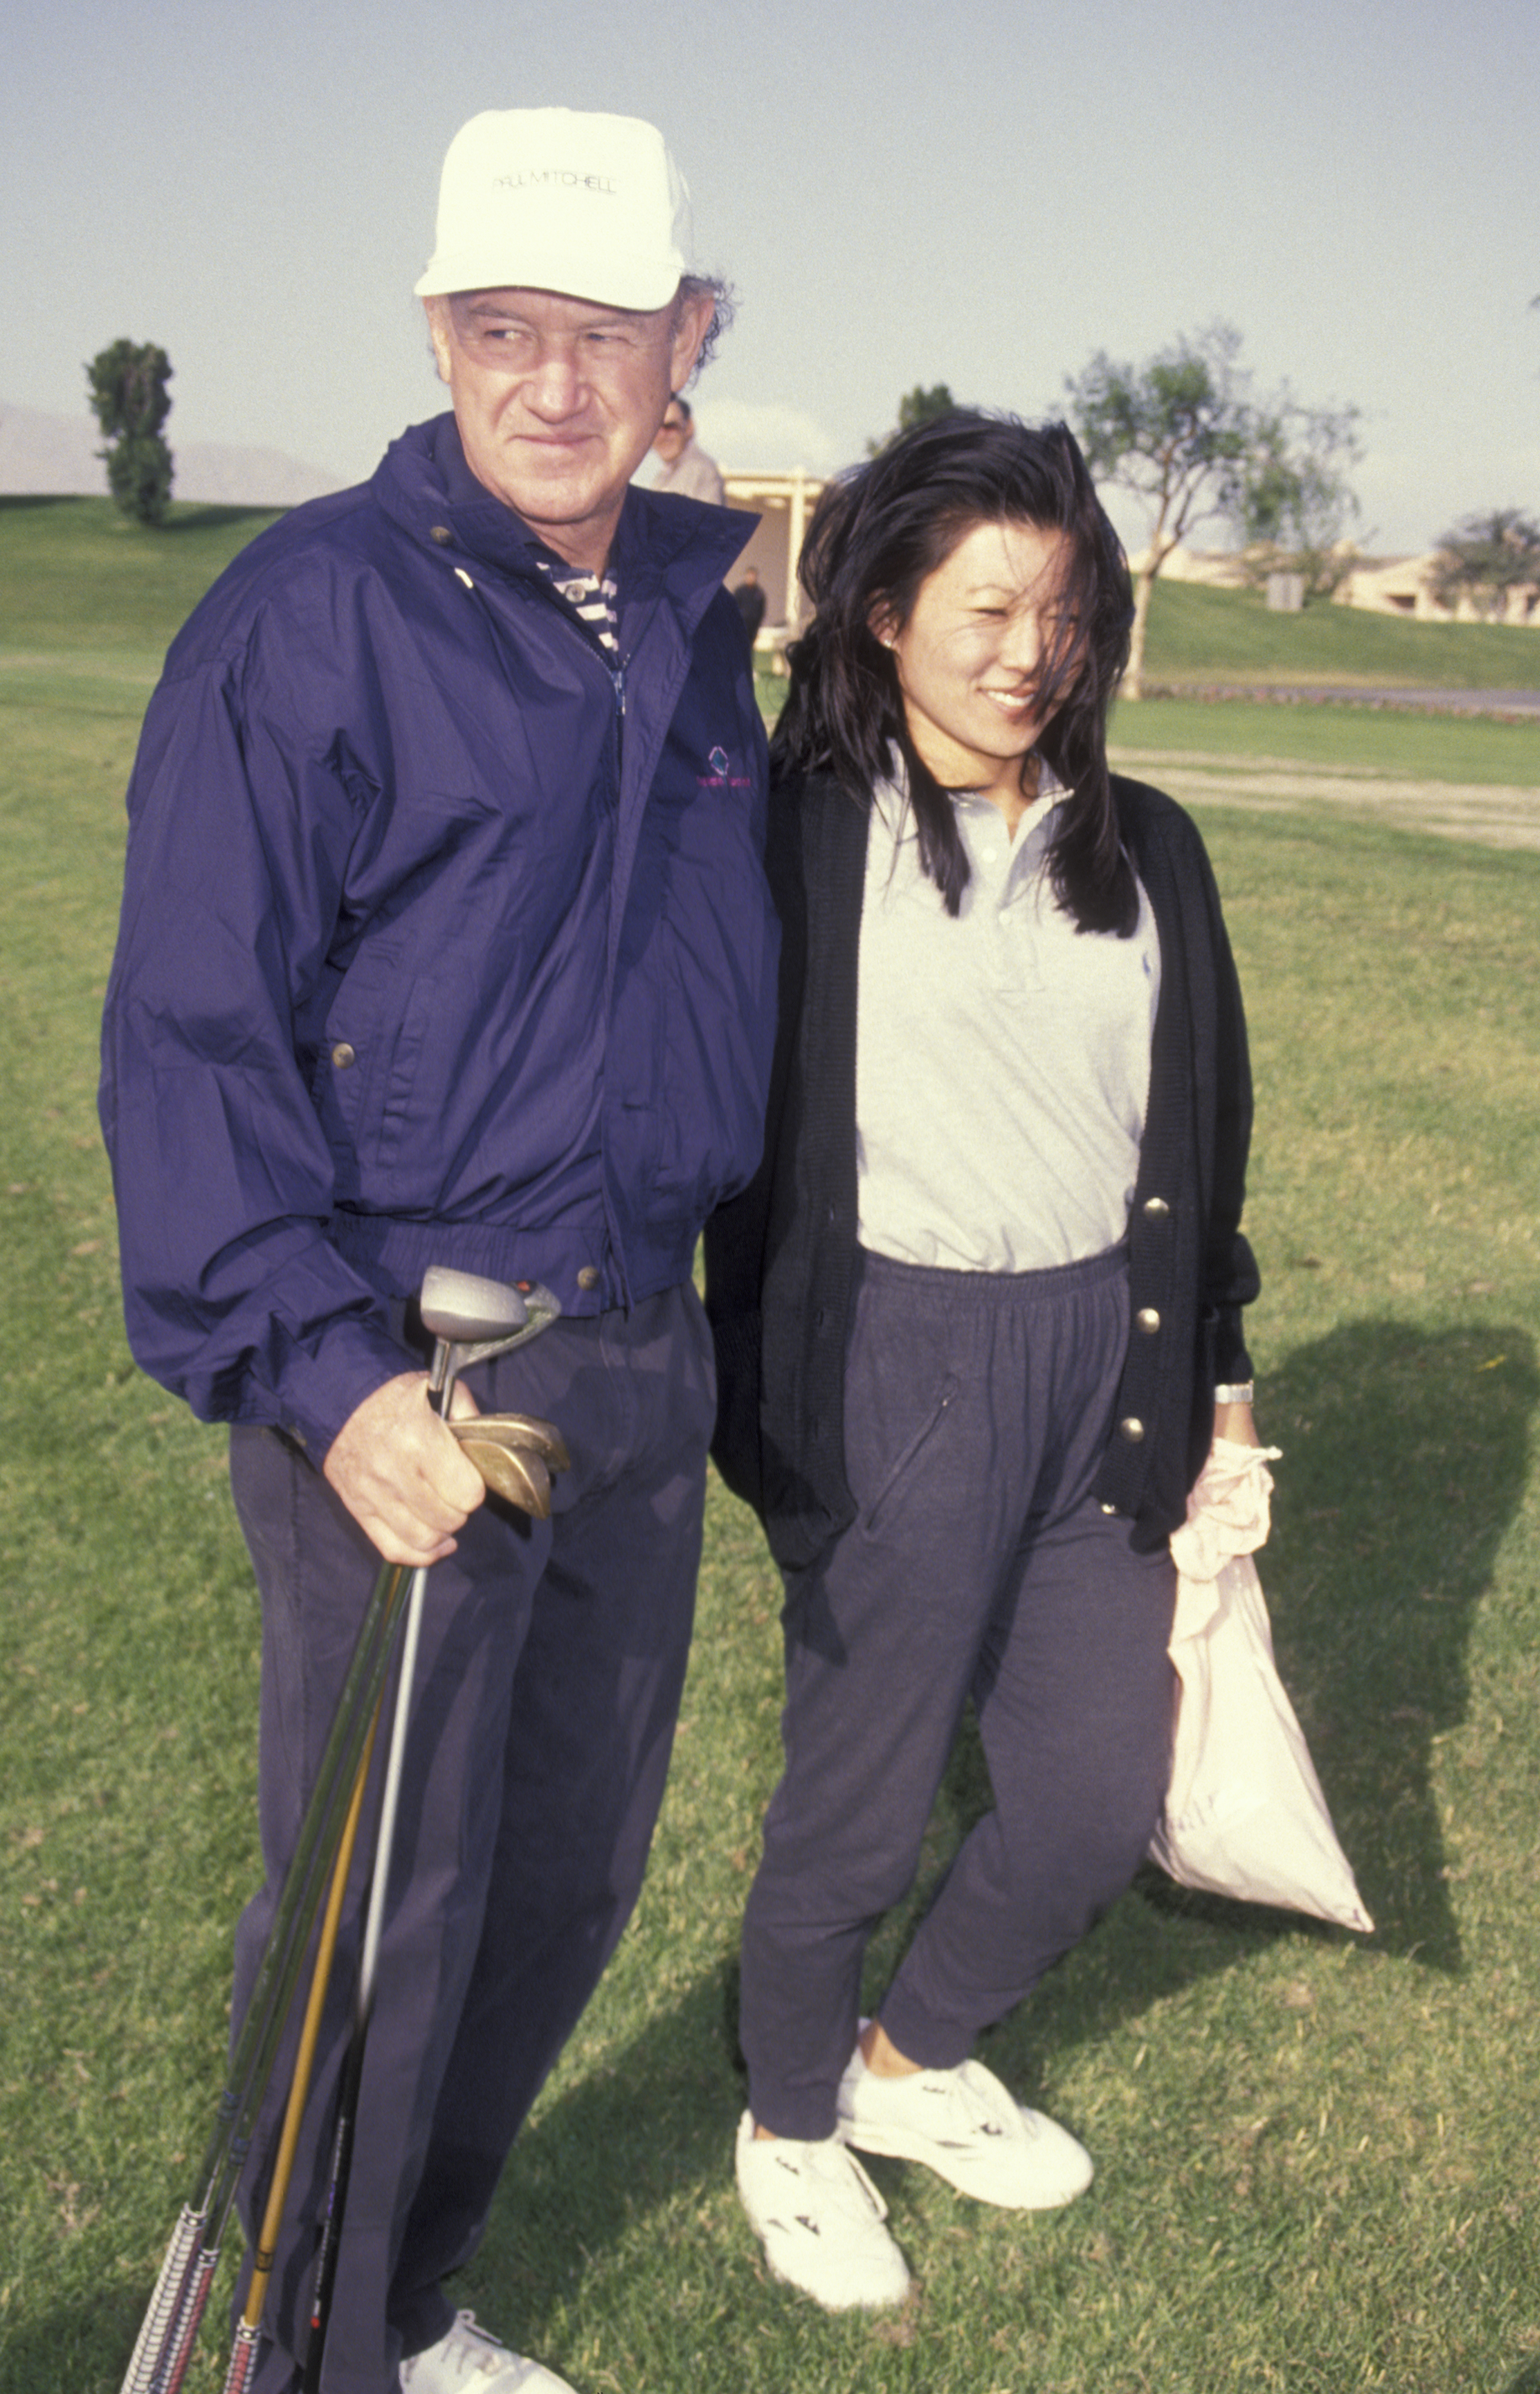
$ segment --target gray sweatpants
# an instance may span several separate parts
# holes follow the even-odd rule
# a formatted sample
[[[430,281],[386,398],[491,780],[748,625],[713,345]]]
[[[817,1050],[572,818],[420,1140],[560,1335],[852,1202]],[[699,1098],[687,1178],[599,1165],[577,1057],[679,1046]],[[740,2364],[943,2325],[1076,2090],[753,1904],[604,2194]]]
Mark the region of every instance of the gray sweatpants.
[[[440,2279],[475,2252],[504,2160],[534,2096],[590,1994],[636,1901],[664,1782],[685,1669],[700,1549],[705,1452],[715,1404],[709,1335],[695,1291],[685,1286],[599,1320],[562,1320],[529,1347],[466,1375],[482,1410],[519,1409],[549,1417],[573,1454],[546,1524],[492,1503],[471,1515],[453,1557],[431,1572],[325,2374],[325,2394],[397,2394],[399,2359],[438,2340],[454,2317]],[[379,1559],[319,1473],[270,1431],[236,1430],[231,1444],[231,1480],[264,1602],[260,1817],[268,1877],[236,1935],[235,2019],[244,2005]],[[298,2379],[361,1924],[362,1868],[355,1874],[273,2287],[257,2394],[292,2394]],[[249,2236],[265,2189],[284,2086],[277,2085],[262,2116],[256,2182],[242,2199]]]
[[[907,1893],[967,1698],[973,1697],[995,1802],[965,1840],[881,2005],[880,2019],[896,2047],[924,2067],[952,2067],[1079,1939],[1132,1878],[1159,1812],[1168,1769],[1173,1680],[1167,1652],[1176,1588],[1169,1555],[1135,1553],[1128,1520],[1105,1513],[1088,1493],[1108,1439],[1127,1335],[1126,1261],[1122,1249],[1055,1270],[1004,1276],[923,1269],[862,1256],[847,1357],[846,1462],[859,1517],[808,1569],[787,1575],[784,1774],[771,1800],[744,1930],[742,2032],[755,2119],[780,2136],[819,2139],[834,2130],[836,2087],[856,2036],[863,1952],[877,1917]]]

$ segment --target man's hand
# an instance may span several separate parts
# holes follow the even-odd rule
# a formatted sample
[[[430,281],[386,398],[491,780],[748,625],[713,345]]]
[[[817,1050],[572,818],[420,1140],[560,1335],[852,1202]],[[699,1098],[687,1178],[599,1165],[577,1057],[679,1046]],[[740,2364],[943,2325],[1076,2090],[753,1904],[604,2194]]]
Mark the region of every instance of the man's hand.
[[[486,1493],[480,1476],[428,1402],[426,1373],[406,1373],[387,1382],[357,1407],[335,1440],[322,1464],[325,1477],[388,1562],[416,1566],[430,1565],[454,1552],[454,1534]],[[454,1418],[474,1416],[478,1410],[473,1399],[456,1384],[450,1411]]]

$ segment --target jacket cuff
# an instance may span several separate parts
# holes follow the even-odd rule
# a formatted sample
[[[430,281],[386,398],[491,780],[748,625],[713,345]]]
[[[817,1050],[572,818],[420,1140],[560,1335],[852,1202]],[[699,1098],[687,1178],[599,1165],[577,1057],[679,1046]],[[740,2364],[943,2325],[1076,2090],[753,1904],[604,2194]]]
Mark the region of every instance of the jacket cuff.
[[[358,1407],[388,1380],[421,1366],[421,1359],[393,1339],[375,1320],[354,1315],[340,1318],[311,1346],[290,1348],[275,1394],[278,1426],[320,1468],[335,1439]]]
[[[1251,1358],[1245,1341],[1241,1307],[1223,1306],[1219,1309],[1216,1324],[1213,1348],[1213,1378],[1216,1386],[1244,1382],[1255,1377]]]

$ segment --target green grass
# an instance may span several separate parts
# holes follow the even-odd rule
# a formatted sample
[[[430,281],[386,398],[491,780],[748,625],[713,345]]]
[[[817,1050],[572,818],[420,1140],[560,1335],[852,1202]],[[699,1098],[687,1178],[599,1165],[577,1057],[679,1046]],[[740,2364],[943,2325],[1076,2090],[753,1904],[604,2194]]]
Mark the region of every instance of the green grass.
[[[7,648],[63,648],[94,651],[104,639],[108,646],[163,650],[216,574],[257,532],[275,520],[275,511],[186,503],[174,503],[164,529],[146,528],[129,521],[105,498],[50,498],[0,497],[0,613]]]
[[[1228,702],[1218,704],[1180,698],[1152,698],[1113,707],[1109,743],[1114,760],[1184,755],[1291,763],[1319,770],[1346,771],[1440,783],[1540,789],[1540,724],[1502,721],[1478,716],[1377,712],[1355,705]]]
[[[1540,861],[1333,817],[1202,809],[1247,990],[1259,1089],[1249,1225],[1265,1269],[1256,1314],[1262,1426],[1286,1451],[1263,1566],[1281,1659],[1377,1928],[1373,1940],[1175,1892],[1152,1874],[988,2043],[1003,2075],[1087,2138],[1099,2175],[1088,2196],[1052,2216],[986,2214],[918,2172],[876,2164],[918,2299],[898,2320],[828,2319],[767,2282],[737,2209],[730,2162],[742,2084],[733,2060],[738,1916],[776,1768],[778,1586],[752,1522],[713,1492],[701,1620],[669,1796],[642,1908],[511,2164],[462,2299],[595,2394],[1540,2394],[1536,1987],[1540,1985],[1540,1501],[1535,1466]],[[0,2388],[4,2394],[112,2394],[217,2090],[230,1926],[252,1879],[257,1618],[223,1485],[223,1442],[138,1376],[125,1352],[118,1312],[107,1175],[92,1112],[97,1019],[112,935],[126,763],[139,699],[110,670],[24,704],[4,693],[0,1204],[8,1236],[1,1451],[9,1599],[0,1619]],[[128,549],[86,559],[111,652],[154,646],[166,591]],[[984,1797],[976,1746],[966,1743],[947,1780],[926,1860],[928,1882]],[[914,1906],[874,1950],[874,1988],[900,1948]],[[197,2367],[197,2394],[217,2386],[215,2336]],[[115,615],[113,556],[135,559]]]
[[[1298,682],[1464,689],[1540,689],[1540,628],[1455,624],[1421,624],[1322,601],[1295,614],[1269,612],[1262,593],[1156,580],[1152,606],[1144,672],[1151,683]]]

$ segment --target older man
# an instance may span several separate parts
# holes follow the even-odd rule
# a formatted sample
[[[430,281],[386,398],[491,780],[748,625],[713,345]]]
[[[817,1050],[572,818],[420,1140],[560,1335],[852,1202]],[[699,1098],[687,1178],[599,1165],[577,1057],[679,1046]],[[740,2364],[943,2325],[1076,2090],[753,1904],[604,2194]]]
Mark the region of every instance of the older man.
[[[717,465],[699,445],[690,404],[680,394],[672,397],[655,438],[645,480],[652,490],[721,505],[725,503],[725,484]]]
[[[453,410],[398,440],[369,483],[290,514],[240,557],[178,637],[150,713],[131,790],[125,906],[106,1018],[103,1118],[115,1165],[129,1328],[138,1360],[205,1418],[231,1422],[231,1480],[264,1601],[260,1807],[268,1881],[237,1932],[236,2017],[244,2006],[378,1558],[434,1566],[324,2379],[328,2394],[531,2394],[563,2383],[456,2314],[440,2282],[476,2249],[505,2156],[634,1904],[662,1790],[690,1633],[714,1383],[691,1266],[702,1218],[757,1162],[771,1030],[776,940],[761,869],[765,750],[725,576],[751,520],[630,491],[627,481],[713,332],[719,289],[690,271],[687,192],[659,134],[638,121],[546,109],[479,115],[447,153],[434,259],[417,286]],[[427,1399],[409,1302],[431,1263],[554,1286],[564,1316],[540,1341],[470,1375],[477,1402],[549,1415],[572,1450],[548,1523],[496,1507]],[[256,2385],[262,2394],[298,2387],[349,1996],[331,2002]]]

